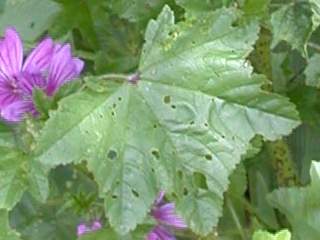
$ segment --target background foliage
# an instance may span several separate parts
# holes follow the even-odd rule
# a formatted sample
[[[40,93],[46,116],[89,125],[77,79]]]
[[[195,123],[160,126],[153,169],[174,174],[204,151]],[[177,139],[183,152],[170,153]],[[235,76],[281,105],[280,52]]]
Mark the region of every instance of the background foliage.
[[[320,136],[319,92],[320,80],[320,2],[316,0],[121,0],[1,0],[0,5],[0,33],[8,26],[13,26],[18,30],[26,44],[26,54],[43,36],[50,35],[57,41],[71,43],[75,54],[87,63],[81,79],[66,85],[50,100],[40,91],[34,91],[34,100],[41,115],[38,119],[29,118],[17,125],[0,123],[0,240],[64,240],[76,239],[76,224],[100,218],[105,226],[101,231],[86,235],[80,239],[142,239],[153,226],[148,213],[159,190],[166,190],[168,200],[175,202],[179,213],[188,222],[189,230],[177,233],[177,239],[238,239],[319,240],[320,206],[319,150]],[[125,81],[132,76],[140,78],[136,84]]]

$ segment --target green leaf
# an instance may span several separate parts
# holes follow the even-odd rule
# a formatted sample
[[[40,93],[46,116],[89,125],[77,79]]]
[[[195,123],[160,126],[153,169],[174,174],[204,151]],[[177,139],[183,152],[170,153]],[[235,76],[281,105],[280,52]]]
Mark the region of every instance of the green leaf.
[[[309,60],[309,63],[306,68],[305,71],[306,79],[306,83],[307,85],[319,88],[320,86],[320,71],[319,67],[320,61],[320,54],[315,53]]]
[[[313,22],[313,30],[314,30],[319,27],[320,23],[320,1],[318,0],[309,0],[310,4],[311,2],[311,7],[313,14],[312,20]]]
[[[271,140],[290,133],[299,123],[298,116],[293,105],[286,98],[260,90],[260,86],[265,80],[263,76],[251,75],[252,69],[246,59],[257,36],[258,28],[256,24],[251,24],[244,27],[231,27],[237,15],[233,10],[225,9],[206,15],[202,19],[183,22],[175,25],[172,11],[166,6],[157,20],[153,20],[149,23],[139,69],[141,79],[135,84],[127,83],[110,85],[106,92],[100,93],[87,90],[68,97],[61,101],[58,110],[52,113],[38,140],[36,159],[49,167],[86,160],[100,187],[101,196],[105,197],[106,212],[111,224],[119,232],[123,233],[127,232],[143,221],[159,189],[163,189],[170,193],[175,191],[180,212],[194,231],[201,234],[208,234],[216,224],[222,212],[223,192],[227,190],[229,176],[249,146],[251,139],[258,133]],[[199,177],[205,179],[204,186],[197,181]]]
[[[0,147],[0,176],[1,180],[0,185],[0,208],[8,209],[8,210],[12,209],[21,198],[23,194],[26,190],[30,191],[34,197],[40,201],[45,201],[48,193],[48,184],[45,172],[39,164],[31,160],[27,156],[16,149],[8,148]]]
[[[95,31],[94,24],[92,17],[88,8],[87,2],[74,0],[57,0],[60,4],[61,8],[56,17],[51,28],[49,30],[50,35],[56,38],[60,38],[67,34],[75,29],[79,31],[83,38],[85,43],[91,48],[96,49],[99,47],[97,36]]]
[[[5,210],[0,210],[0,239],[3,240],[20,240],[20,234],[19,234],[15,231],[10,228],[8,220],[8,212]]]
[[[189,0],[176,0],[176,3],[184,8],[189,11],[200,12],[210,11],[223,6],[227,6],[229,3],[233,1],[234,0],[218,0],[210,1],[212,0],[207,1]]]
[[[279,42],[284,41],[288,42],[293,48],[298,50],[305,56],[307,55],[306,50],[306,44],[310,37],[312,32],[312,12],[309,3],[305,2],[299,2],[297,3],[288,4],[283,6],[272,14],[271,21],[273,31],[273,35],[272,48],[274,48]]]
[[[148,20],[158,15],[161,11],[165,4],[171,4],[175,1],[173,0],[134,0],[130,1],[122,0],[111,0],[109,4],[108,2],[110,8],[116,13],[120,15],[121,17],[133,22],[142,22],[147,23]]]
[[[50,0],[7,0],[5,4],[4,10],[0,17],[0,32],[4,31],[6,27],[10,26],[14,26],[21,35],[24,40],[32,42],[38,38],[50,25],[53,18],[58,11],[60,7],[56,3]]]
[[[311,183],[309,186],[301,188],[296,187],[288,188],[281,188],[273,192],[269,195],[269,199],[271,204],[280,211],[285,214],[292,227],[293,233],[293,238],[301,240],[306,239],[315,240],[319,238],[320,232],[320,225],[319,227],[320,219],[320,195],[319,191],[320,183],[320,163],[313,162],[311,168],[310,175],[311,173]]]
[[[104,239],[113,240],[120,240],[121,238],[118,234],[111,229],[109,228],[105,228],[105,229],[95,232],[83,235],[83,236],[77,239],[82,240],[106,240]]]
[[[265,231],[258,231],[254,233],[253,240],[291,240],[291,235],[289,231],[287,230],[283,230],[275,234],[272,234]]]
[[[76,231],[77,225],[80,221],[79,216],[75,215],[72,211],[58,211],[66,200],[60,196],[51,199],[45,204],[39,204],[39,202],[34,200],[29,194],[25,194],[21,201],[17,205],[10,214],[10,221],[15,228],[21,233],[21,238],[24,240],[44,240],[42,239],[51,240],[72,240],[76,239]]]
[[[292,152],[292,156],[294,160],[296,165],[299,178],[302,184],[306,184],[310,182],[310,176],[309,172],[311,164],[314,159],[320,159],[320,153],[318,147],[320,143],[320,129],[312,127],[307,124],[304,124],[299,127],[289,136],[288,140],[290,148]]]
[[[245,0],[245,1],[242,8],[245,17],[251,19],[266,19],[269,15],[269,9],[270,1],[272,0]]]

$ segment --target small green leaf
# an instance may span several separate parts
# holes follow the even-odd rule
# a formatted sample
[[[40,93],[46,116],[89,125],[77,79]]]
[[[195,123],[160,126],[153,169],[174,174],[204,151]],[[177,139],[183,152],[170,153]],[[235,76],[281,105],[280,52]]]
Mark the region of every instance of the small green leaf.
[[[319,27],[320,23],[320,1],[318,0],[309,0],[310,4],[311,2],[311,7],[313,14],[312,20],[313,22],[313,30],[314,30]]]
[[[319,190],[320,186],[320,163],[316,162],[313,162],[311,168],[310,175],[311,173],[311,183],[309,186],[302,188],[297,187],[287,188],[281,188],[271,193],[268,197],[271,204],[280,211],[285,214],[292,227],[293,232],[293,236],[295,239],[302,240],[306,239],[311,240],[317,240],[320,235],[320,194]]]
[[[320,88],[320,70],[319,66],[320,62],[320,54],[315,53],[309,60],[309,64],[307,66],[305,70],[306,79],[306,83],[307,85],[315,87]]]
[[[245,0],[244,4],[242,8],[245,17],[251,19],[266,19],[269,15],[269,9],[270,1],[272,0]]]
[[[189,11],[196,12],[202,12],[211,11],[220,7],[225,6],[226,6],[234,0],[221,0],[207,1],[189,0],[176,0],[176,3],[184,8]]]
[[[275,234],[272,234],[265,231],[259,231],[255,232],[252,240],[291,240],[291,235],[289,231],[287,230],[283,230]]]
[[[20,234],[10,228],[8,218],[8,212],[5,210],[0,210],[0,239],[3,240],[21,240],[20,235]]]
[[[296,3],[288,4],[283,6],[272,14],[271,21],[273,31],[273,35],[272,48],[274,48],[279,42],[284,41],[288,42],[293,48],[299,50],[306,57],[306,44],[310,37],[312,32],[312,13],[310,5],[308,2],[298,2]]]
[[[35,162],[30,159],[23,153],[16,149],[8,148],[0,147],[0,179],[1,177],[0,186],[0,208],[8,209],[9,210],[13,208],[21,198],[23,194],[26,190],[30,191],[34,197],[40,201],[45,201],[47,197],[48,191],[48,184],[45,172],[39,164]]]

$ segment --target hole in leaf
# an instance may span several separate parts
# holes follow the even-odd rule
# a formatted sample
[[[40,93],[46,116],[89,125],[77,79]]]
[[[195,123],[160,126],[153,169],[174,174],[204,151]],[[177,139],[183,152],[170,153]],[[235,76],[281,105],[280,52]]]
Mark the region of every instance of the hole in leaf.
[[[155,149],[154,148],[151,152],[152,155],[157,159],[161,158],[160,157],[160,155],[159,150]]]
[[[122,98],[120,97],[118,97],[118,101],[122,101]]]
[[[107,155],[108,158],[112,160],[116,159],[117,157],[117,152],[113,150],[109,150],[109,151]]]
[[[208,123],[204,123],[204,126],[207,127],[209,126]]]
[[[196,122],[192,121],[191,120],[190,125],[194,125],[195,123]]]
[[[157,124],[154,124],[153,127],[155,129],[158,127]]]
[[[204,189],[208,189],[208,188],[205,176],[202,174],[198,172],[194,172],[193,175],[193,180],[195,185],[200,188]]]
[[[206,154],[205,157],[207,160],[212,160],[212,155],[208,154]]]
[[[163,102],[166,104],[169,104],[171,101],[171,97],[170,96],[166,96],[163,98]]]
[[[171,105],[172,110],[173,109],[176,109],[176,106],[175,105]]]
[[[117,108],[115,107],[117,106],[115,102],[112,106],[113,108]]]
[[[153,167],[151,170],[154,174],[155,170]]]
[[[184,196],[188,195],[188,190],[189,189],[185,188],[183,190],[183,195],[186,195]]]
[[[112,116],[115,116],[115,112],[113,110],[111,113]]]
[[[178,172],[177,170],[177,174],[178,178],[183,179],[183,173],[180,169]]]
[[[117,199],[117,196],[116,195],[112,195],[113,200],[114,199]]]
[[[133,193],[135,197],[139,198],[139,194],[136,190],[132,189],[132,193]]]
[[[35,24],[36,23],[32,22],[30,24],[30,28],[34,28]]]

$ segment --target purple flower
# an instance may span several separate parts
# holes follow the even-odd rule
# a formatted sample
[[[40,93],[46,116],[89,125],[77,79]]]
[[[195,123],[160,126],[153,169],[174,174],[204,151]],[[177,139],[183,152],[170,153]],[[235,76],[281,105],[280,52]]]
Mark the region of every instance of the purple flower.
[[[158,223],[156,227],[152,229],[152,231],[147,235],[146,240],[174,240],[176,239],[173,234],[173,229],[183,229],[187,228],[187,226],[183,219],[175,213],[175,203],[166,203],[164,200],[164,195],[165,195],[164,191],[161,191],[158,196],[151,211],[151,214]]]
[[[65,83],[78,77],[84,66],[83,61],[72,56],[71,48],[69,44],[56,44],[49,38],[42,40],[23,62],[23,48],[21,38],[14,28],[7,28],[5,32],[4,38],[0,40],[0,113],[1,117],[8,121],[16,122],[21,120],[27,112],[37,116],[37,112],[34,106],[32,96],[33,90],[36,88],[42,89],[48,96],[53,96],[58,89]]]
[[[100,221],[99,220],[95,220],[91,225],[92,226],[88,226],[85,224],[79,224],[77,227],[77,236],[79,237],[85,234],[96,231],[102,228],[102,225]]]

